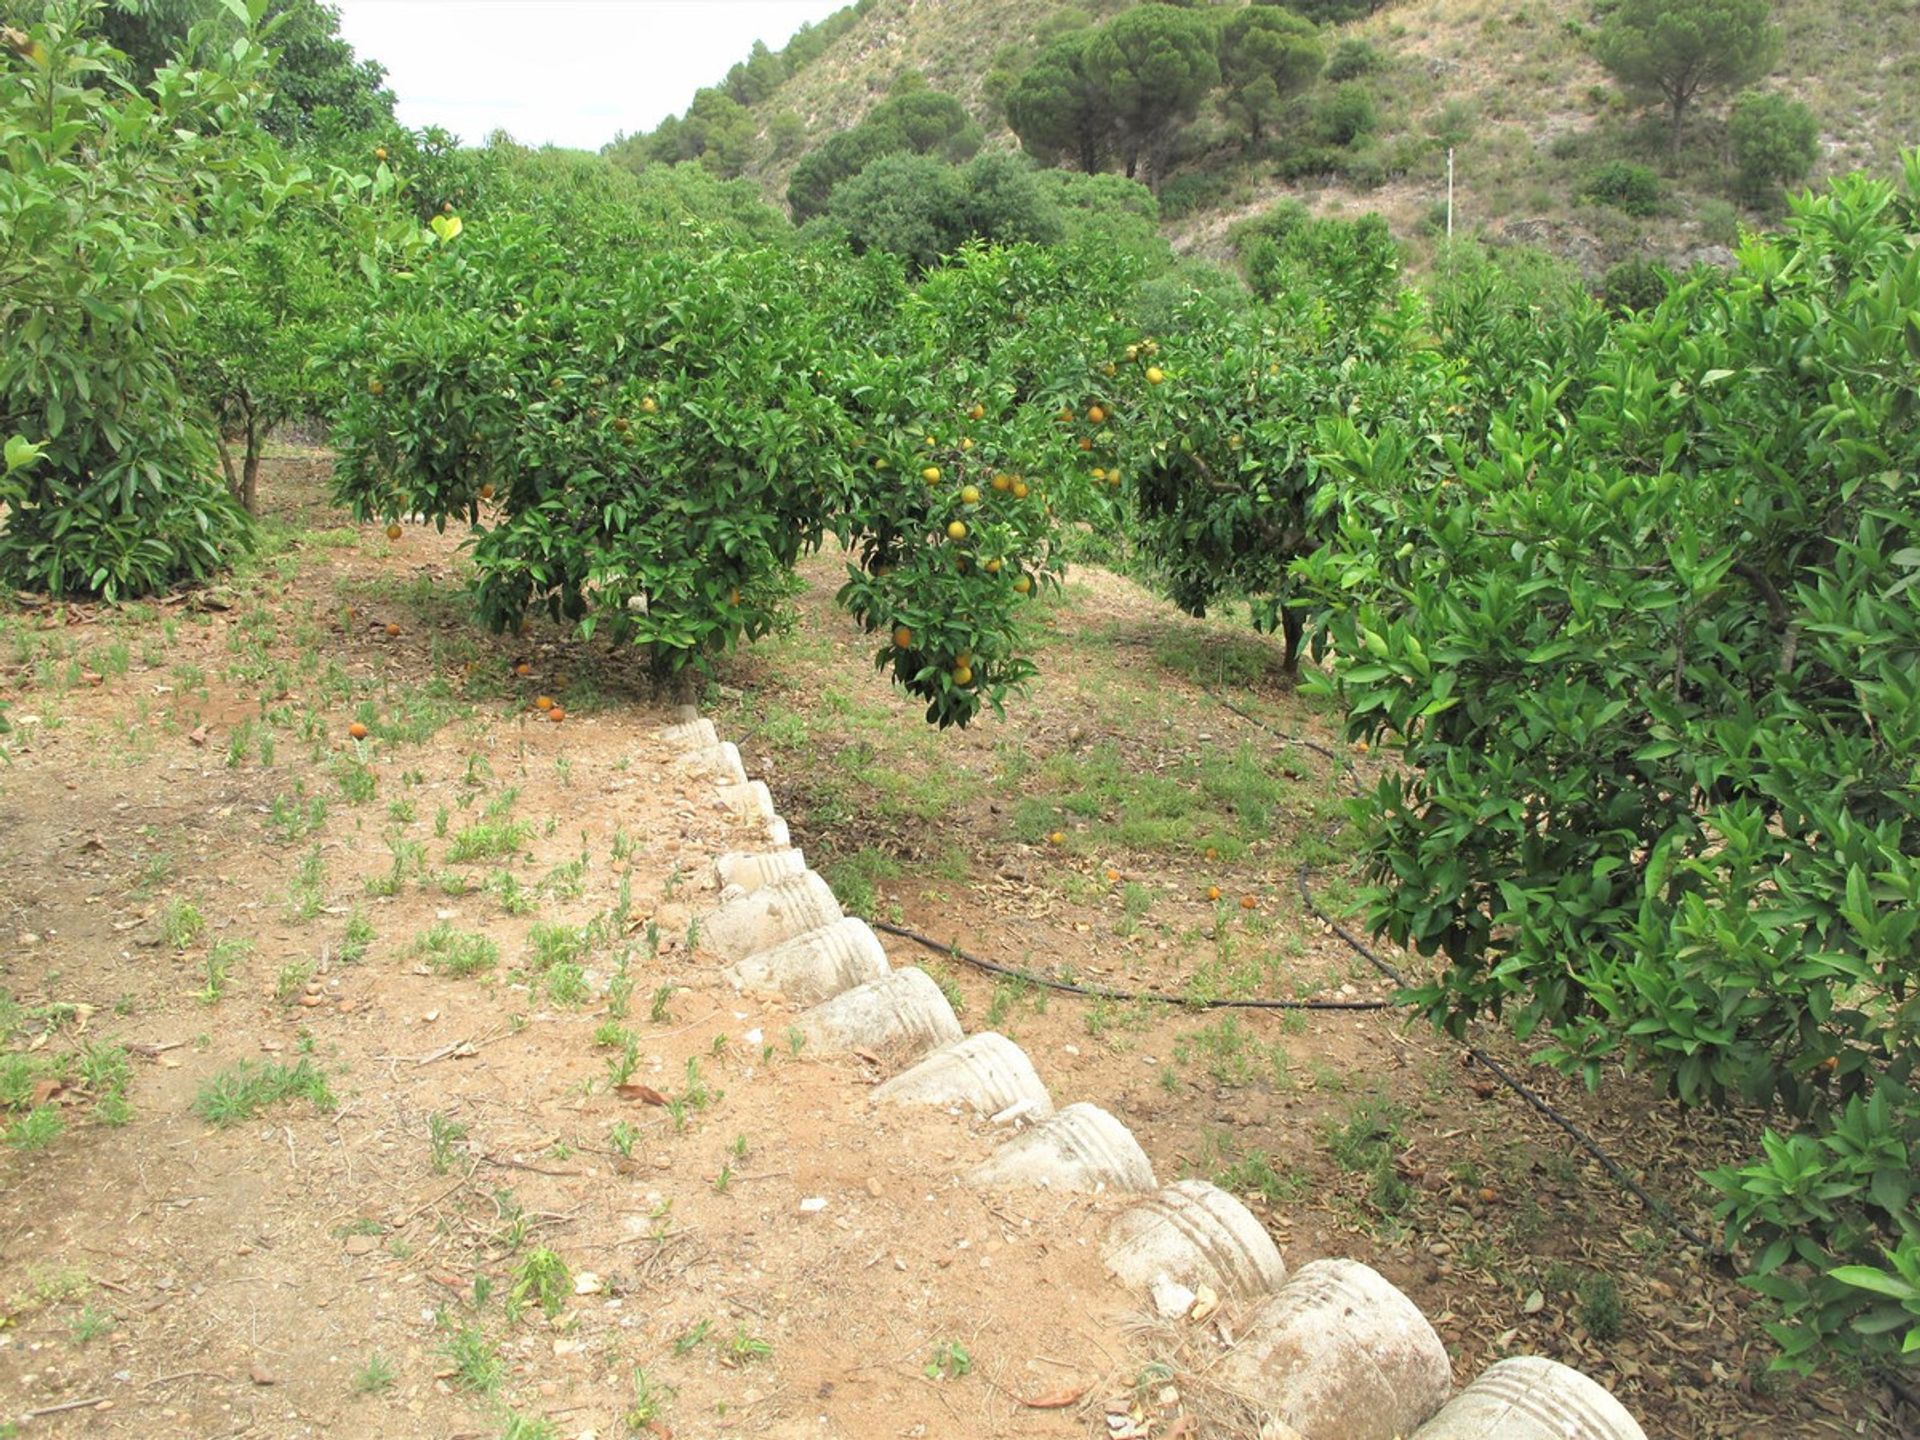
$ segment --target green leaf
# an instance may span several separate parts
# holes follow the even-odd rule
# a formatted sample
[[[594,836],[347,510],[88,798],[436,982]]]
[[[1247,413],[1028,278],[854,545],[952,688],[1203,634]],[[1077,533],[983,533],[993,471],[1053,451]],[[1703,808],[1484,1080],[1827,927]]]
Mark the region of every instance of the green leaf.
[[[1827,1272],[1829,1277],[1847,1285],[1904,1302],[1920,1300],[1920,1288],[1878,1269],[1862,1265],[1846,1265],[1837,1267]]]
[[[37,461],[44,452],[44,446],[27,441],[23,436],[14,435],[8,438],[4,447],[4,461],[7,474],[23,469]]]

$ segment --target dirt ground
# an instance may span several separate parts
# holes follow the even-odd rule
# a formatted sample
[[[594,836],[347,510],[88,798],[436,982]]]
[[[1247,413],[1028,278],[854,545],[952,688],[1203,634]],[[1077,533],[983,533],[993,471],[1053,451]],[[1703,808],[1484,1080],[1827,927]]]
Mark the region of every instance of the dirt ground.
[[[526,636],[487,636],[464,619],[456,537],[350,528],[324,505],[325,456],[290,452],[269,465],[270,544],[244,574],[211,592],[118,609],[13,602],[0,613],[0,698],[10,703],[0,814],[0,1435],[557,1437],[1228,1436],[1248,1433],[1209,1373],[1239,1319],[1230,1307],[1205,1326],[1157,1323],[1102,1273],[1097,1245],[1117,1198],[980,1192],[957,1178],[1002,1137],[962,1116],[870,1106],[880,1064],[808,1055],[778,997],[737,997],[697,938],[714,855],[756,841],[657,736],[672,710],[635,663],[536,624]],[[1326,904],[1351,903],[1337,829],[1347,778],[1287,735],[1335,748],[1327,719],[1273,681],[1266,643],[1226,620],[1185,620],[1122,577],[1084,568],[1048,612],[1040,681],[1001,718],[937,736],[872,671],[868,641],[830,607],[838,560],[811,562],[796,629],[729,660],[701,700],[851,909],[1047,977],[1176,995],[1380,999],[1386,982],[1300,906],[1294,875],[1312,859]],[[1398,1013],[1226,1011],[1075,997],[993,977],[890,937],[895,964],[923,964],[950,989],[968,1029],[1000,1028],[1026,1047],[1058,1101],[1094,1100],[1130,1125],[1165,1180],[1198,1174],[1247,1198],[1295,1265],[1326,1255],[1365,1259],[1414,1296],[1451,1347],[1459,1384],[1505,1353],[1548,1353],[1612,1387],[1655,1436],[1899,1435],[1873,1386],[1775,1379],[1747,1296],[1448,1043]],[[1530,1067],[1529,1079],[1702,1228],[1694,1169],[1749,1143],[1748,1118],[1686,1115],[1618,1076],[1595,1098]]]

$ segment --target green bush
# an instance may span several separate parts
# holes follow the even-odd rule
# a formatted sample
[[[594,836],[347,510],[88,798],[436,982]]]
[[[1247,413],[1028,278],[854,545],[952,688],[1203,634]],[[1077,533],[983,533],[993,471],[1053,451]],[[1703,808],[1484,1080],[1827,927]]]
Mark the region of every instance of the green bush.
[[[1179,174],[1167,180],[1160,189],[1158,198],[1161,215],[1168,220],[1177,220],[1197,211],[1217,207],[1225,201],[1231,191],[1232,183],[1229,177],[1217,171],[1192,171]]]
[[[1336,86],[1315,105],[1314,124],[1316,132],[1327,143],[1338,146],[1349,146],[1375,129],[1378,123],[1378,114],[1374,96],[1368,87],[1355,81]]]
[[[1353,413],[1372,431],[1425,436],[1442,425],[1450,367],[1421,336],[1421,308],[1411,296],[1376,293],[1371,307],[1349,295],[1350,310],[1330,305],[1313,284],[1283,287],[1269,306],[1249,307],[1196,293],[1157,351],[1139,347],[1129,371],[1137,398],[1127,410],[1121,460],[1131,480],[1134,537],[1148,571],[1177,607],[1197,615],[1228,599],[1247,601],[1256,627],[1285,633],[1284,666],[1293,668],[1305,624],[1291,567],[1329,535],[1314,503],[1320,471],[1311,440],[1319,415]],[[1256,250],[1276,244],[1269,230],[1291,212],[1254,230],[1249,243]],[[1339,221],[1303,220],[1286,232],[1289,239]]]
[[[115,57],[83,30],[90,6],[52,4],[16,53],[0,52],[0,179],[7,193],[8,242],[0,266],[0,411],[6,427],[42,447],[37,463],[0,479],[0,497],[10,512],[0,536],[0,583],[61,594],[142,595],[217,572],[251,539],[246,517],[218,482],[211,425],[184,397],[178,376],[216,235],[241,235],[265,219],[265,191],[286,183],[276,146],[252,118],[262,101],[263,50],[244,39],[220,50],[214,69],[162,68],[148,97],[89,80],[115,68]]]
[[[1346,37],[1339,42],[1330,55],[1324,73],[1326,79],[1336,83],[1359,78],[1375,71],[1384,65],[1386,57],[1368,40],[1357,37]]]
[[[1664,199],[1664,186],[1657,174],[1649,167],[1628,161],[1613,161],[1590,171],[1581,183],[1579,198],[1619,209],[1630,215],[1645,217],[1657,213]]]
[[[1765,205],[1776,202],[1781,188],[1805,180],[1819,152],[1819,124],[1808,105],[1779,94],[1748,91],[1738,97],[1731,110],[1729,135],[1743,198]]]
[[[1749,244],[1733,279],[1689,281],[1625,324],[1571,388],[1537,379],[1491,421],[1484,445],[1453,441],[1441,466],[1397,437],[1330,420],[1322,436],[1339,537],[1296,574],[1329,614],[1324,640],[1351,737],[1385,746],[1397,759],[1365,804],[1373,928],[1435,960],[1415,978],[1411,997],[1457,1034],[1475,1016],[1501,1016],[1546,1059],[1593,1082],[1614,1062],[1655,1067],[1682,1102],[1769,1105],[1781,1123],[1750,1162],[1710,1173],[1730,1241],[1748,1248],[1749,1283],[1778,1304],[1773,1334],[1793,1366],[1839,1351],[1882,1360],[1920,1349],[1920,1218],[1913,1158],[1920,1146],[1920,1015],[1912,1004],[1920,945],[1920,616],[1920,507],[1911,478],[1920,468],[1913,367],[1920,358],[1920,153],[1906,157],[1908,190],[1853,176],[1796,212],[1787,234]]]
[[[1651,310],[1666,298],[1672,279],[1670,272],[1655,262],[1638,258],[1616,263],[1606,271],[1601,284],[1601,293],[1611,307],[1617,311],[1627,313]]]
[[[838,233],[844,235],[856,251],[881,250],[904,257],[921,273],[971,239],[1005,243],[1052,243],[1066,233],[1058,212],[1025,157],[1000,153],[980,156],[962,168],[925,155],[898,153],[882,157],[834,189],[827,213]]]

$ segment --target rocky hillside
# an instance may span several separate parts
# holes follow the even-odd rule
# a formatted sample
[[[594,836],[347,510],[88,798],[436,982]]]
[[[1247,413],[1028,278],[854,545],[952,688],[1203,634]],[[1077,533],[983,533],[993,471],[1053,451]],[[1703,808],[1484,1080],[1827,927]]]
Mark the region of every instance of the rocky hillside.
[[[1344,173],[1301,173],[1286,127],[1256,152],[1211,105],[1187,132],[1161,191],[1166,234],[1185,253],[1222,254],[1229,224],[1291,196],[1331,214],[1379,211],[1420,255],[1444,226],[1447,142],[1454,147],[1456,224],[1470,233],[1544,244],[1591,273],[1629,256],[1714,258],[1734,242],[1740,226],[1765,217],[1740,201],[1731,179],[1724,93],[1704,96],[1679,156],[1666,155],[1657,118],[1623,94],[1591,54],[1593,6],[1583,0],[1406,0],[1328,33],[1329,52],[1343,40],[1366,40],[1378,55],[1377,67],[1348,81],[1370,92],[1376,119]],[[1123,0],[862,0],[789,52],[788,73],[745,107],[757,132],[732,163],[780,202],[795,163],[828,136],[856,124],[910,70],[962,101],[986,130],[988,146],[1018,147],[999,101],[1050,35],[1129,9]],[[1784,38],[1775,72],[1759,83],[1811,106],[1821,130],[1814,179],[1860,166],[1891,171],[1901,145],[1920,141],[1920,0],[1775,0],[1774,13]],[[1581,198],[1596,168],[1624,157],[1659,171],[1661,193],[1642,215]],[[1311,95],[1296,103],[1293,127],[1302,147]]]

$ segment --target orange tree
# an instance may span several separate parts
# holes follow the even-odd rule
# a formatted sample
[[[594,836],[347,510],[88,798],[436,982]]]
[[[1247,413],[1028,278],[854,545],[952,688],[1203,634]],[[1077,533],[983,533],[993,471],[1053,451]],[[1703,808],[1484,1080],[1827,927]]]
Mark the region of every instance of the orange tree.
[[[733,248],[712,237],[673,241],[625,208],[572,209],[563,228],[533,214],[503,214],[470,227],[435,216],[437,242],[422,264],[389,280],[386,296],[341,348],[351,396],[340,419],[338,489],[358,515],[470,523],[481,618],[502,629],[537,608],[589,635],[644,645],[661,673],[698,665],[780,620],[797,558],[832,535],[858,555],[840,602],[887,641],[879,658],[940,724],[964,723],[1029,674],[1018,617],[1036,588],[1052,582],[1053,456],[1063,453],[1035,401],[1060,382],[1054,367],[1013,352],[1017,312],[1043,330],[1072,328],[1047,252],[962,257],[951,275],[915,291],[886,259],[851,262],[844,252]]]
[[[1059,581],[1059,530],[1067,523],[1111,524],[1112,517],[1080,466],[1080,453],[1054,419],[1056,405],[1085,395],[1121,328],[1110,305],[1132,283],[1132,265],[1070,250],[972,246],[911,289],[896,288],[878,345],[848,335],[846,349],[863,351],[844,373],[839,394],[854,427],[855,460],[846,533],[859,552],[838,598],[868,629],[882,633],[875,663],[927,704],[930,723],[965,723],[984,702],[998,708],[1008,688],[1034,673],[1023,640],[1025,601]],[[869,306],[838,311],[872,321]]]
[[[221,48],[203,68],[165,65],[144,93],[122,88],[123,59],[92,36],[98,6],[58,0],[26,32],[0,26],[0,207],[7,216],[0,274],[0,433],[37,446],[33,465],[10,465],[0,483],[7,519],[0,527],[0,583],[66,594],[132,597],[215,572],[251,537],[245,517],[214,481],[211,428],[184,402],[179,374],[188,326],[205,289],[213,233],[243,233],[262,222],[286,179],[284,158],[256,123],[265,50],[248,38]]]
[[[1764,1105],[1780,1118],[1750,1162],[1710,1173],[1730,1241],[1747,1246],[1751,1284],[1780,1305],[1773,1332],[1791,1364],[1843,1350],[1883,1359],[1920,1354],[1920,1091],[1920,606],[1920,202],[1920,155],[1908,156],[1906,192],[1857,176],[1799,204],[1787,231],[1746,245],[1736,276],[1693,281],[1616,331],[1573,385],[1535,380],[1494,418],[1484,448],[1450,443],[1441,473],[1397,438],[1329,425],[1322,439],[1340,502],[1336,535],[1297,575],[1328,612],[1332,691],[1349,709],[1349,731],[1399,753],[1366,807],[1373,927],[1440,960],[1411,997],[1455,1030],[1477,1015],[1503,1016],[1561,1066],[1597,1082],[1607,1062],[1643,1063],[1667,1077],[1681,1102]]]
[[[1328,417],[1350,417],[1369,433],[1393,434],[1422,456],[1438,457],[1436,434],[1457,394],[1457,369],[1426,340],[1423,307],[1410,293],[1378,305],[1351,324],[1311,289],[1302,288],[1251,311],[1230,311],[1203,296],[1190,301],[1175,339],[1137,339],[1122,350],[1127,397],[1107,426],[1119,439],[1113,459],[1127,477],[1135,538],[1146,565],[1175,605],[1198,616],[1225,599],[1246,600],[1256,628],[1284,632],[1286,670],[1296,668],[1307,618],[1295,601],[1292,567],[1332,532],[1323,520],[1326,479],[1318,456],[1317,427]]]

